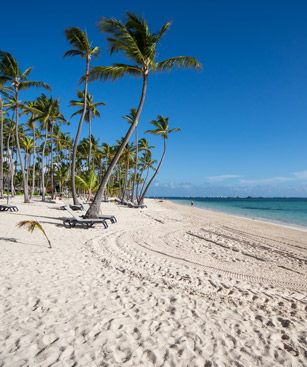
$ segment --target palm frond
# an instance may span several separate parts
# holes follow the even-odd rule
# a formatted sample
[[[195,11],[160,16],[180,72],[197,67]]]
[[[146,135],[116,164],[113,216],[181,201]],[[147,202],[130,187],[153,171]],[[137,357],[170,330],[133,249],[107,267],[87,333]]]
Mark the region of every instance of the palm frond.
[[[141,69],[136,66],[123,64],[113,64],[115,65],[107,66],[99,66],[92,68],[89,74],[89,80],[93,81],[96,80],[115,80],[125,75],[125,74],[141,76],[143,74],[142,73]],[[84,77],[81,79],[84,80]]]
[[[177,132],[181,131],[181,128],[173,128],[169,130],[168,129],[168,133]]]
[[[38,221],[34,220],[23,220],[25,221],[21,221],[16,225],[20,228],[21,228],[25,227],[31,234],[34,230],[38,229],[37,230],[41,231],[47,240],[48,242],[49,248],[52,248],[51,243],[42,225]]]
[[[20,76],[20,72],[17,61],[16,60],[10,53],[2,51],[0,51],[0,73],[5,77],[9,79],[13,79]]]
[[[166,22],[161,28],[157,34],[154,34],[155,40],[155,42],[159,42],[162,37],[171,26],[171,22]]]
[[[181,68],[189,68],[200,69],[201,65],[199,61],[195,58],[190,56],[176,56],[178,57],[173,57],[160,62],[156,64],[156,70],[160,71],[169,70],[173,69],[174,67]]]
[[[71,45],[75,47],[75,49],[83,53],[84,56],[87,53],[89,53],[91,47],[86,32],[82,31],[80,28],[76,27],[70,27],[65,30],[65,34],[67,39],[70,43]]]
[[[82,109],[75,111],[71,116],[71,118],[77,115],[81,115],[83,113],[83,109]]]
[[[22,90],[32,87],[43,88],[47,90],[51,90],[51,87],[47,83],[39,81],[31,81],[25,80],[27,81],[22,81],[19,85],[19,89]]]
[[[108,33],[112,36],[107,39],[110,47],[110,53],[121,51],[125,53],[127,57],[141,63],[144,61],[144,56],[142,53],[136,40],[125,24],[116,19],[112,18],[102,18],[98,23],[98,28],[103,32]]]
[[[83,52],[82,52],[78,50],[69,50],[64,53],[64,57],[73,56],[82,56],[84,55]]]
[[[27,68],[22,74],[22,79],[26,79],[29,75],[31,72],[33,68],[31,67]]]

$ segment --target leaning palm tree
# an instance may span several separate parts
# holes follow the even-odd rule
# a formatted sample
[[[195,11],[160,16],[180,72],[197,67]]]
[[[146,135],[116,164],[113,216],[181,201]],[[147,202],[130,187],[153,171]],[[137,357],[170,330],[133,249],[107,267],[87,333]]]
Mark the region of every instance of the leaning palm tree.
[[[156,160],[152,160],[152,150],[155,146],[150,146],[145,138],[143,138],[139,140],[139,149],[143,154],[140,159],[140,163],[139,182],[137,183],[136,192],[136,197],[138,201],[138,198],[141,194],[144,188],[148,178],[149,172],[150,169],[154,169],[154,165],[158,162]],[[139,192],[139,187],[142,180],[142,187],[140,191]],[[146,172],[144,180],[143,178],[143,174],[146,169]]]
[[[86,113],[84,119],[88,124],[89,126],[89,142],[88,165],[88,170],[92,169],[90,164],[91,162],[92,144],[92,125],[91,123],[93,118],[97,117],[98,118],[100,117],[100,113],[98,109],[99,106],[103,106],[106,104],[103,102],[94,102],[93,98],[94,97],[88,94],[87,93],[86,104],[87,108]],[[72,117],[83,114],[85,101],[85,96],[84,92],[78,90],[77,95],[79,99],[80,100],[71,100],[69,105],[74,106],[81,107],[80,109],[74,112],[71,116]]]
[[[18,132],[19,128],[19,119],[20,109],[19,92],[22,90],[27,89],[31,87],[42,87],[46,89],[50,89],[49,85],[43,82],[27,80],[32,70],[32,67],[27,68],[24,72],[22,72],[17,61],[10,53],[6,52],[0,51],[0,84],[11,83],[14,91],[15,108],[16,134],[16,140],[17,150],[19,158],[21,168],[23,184],[24,196],[24,202],[29,202],[28,183],[26,177],[22,156],[21,152]]]
[[[131,124],[122,142],[122,144],[116,153],[103,177],[93,202],[86,215],[88,217],[99,217],[100,204],[107,184],[116,165],[135,128],[138,124],[143,107],[146,93],[148,77],[151,72],[170,70],[175,67],[179,67],[199,69],[201,66],[196,58],[187,56],[180,56],[174,57],[161,61],[157,61],[157,45],[172,23],[166,22],[157,33],[151,33],[147,22],[143,18],[131,13],[127,13],[127,18],[125,23],[115,19],[103,18],[99,23],[100,30],[109,34],[108,40],[111,54],[115,52],[122,52],[133,64],[114,64],[110,66],[99,66],[92,69],[89,76],[90,80],[109,80],[107,79],[115,80],[125,75],[137,76],[142,78],[142,88],[140,100],[137,108],[134,122]]]
[[[34,221],[27,220],[25,220],[20,222],[16,225],[20,228],[24,227],[31,233],[36,229],[42,232],[48,243],[48,247],[51,248],[52,248],[50,239],[48,237],[43,227],[40,222],[33,220]]]
[[[166,142],[168,138],[169,134],[180,131],[180,128],[174,128],[170,129],[169,126],[168,122],[169,118],[168,117],[164,117],[159,115],[156,120],[154,120],[151,122],[155,129],[146,131],[146,133],[147,133],[160,136],[163,138],[163,152],[159,163],[152,177],[145,188],[141,195],[139,199],[139,204],[143,204],[144,198],[149,188],[157,175],[159,171],[165,156],[166,150]]]
[[[90,62],[92,57],[98,55],[100,50],[99,47],[93,47],[88,39],[87,34],[79,28],[75,27],[72,27],[65,30],[66,37],[69,42],[74,48],[65,53],[64,56],[79,56],[85,59],[86,69],[85,67],[84,88],[84,96],[88,95],[88,79],[90,67]],[[76,159],[77,149],[79,138],[81,132],[82,126],[87,110],[87,98],[84,98],[83,111],[80,118],[76,135],[74,140],[72,156],[71,175],[71,180],[72,192],[73,200],[75,205],[79,204],[76,191],[75,181]]]

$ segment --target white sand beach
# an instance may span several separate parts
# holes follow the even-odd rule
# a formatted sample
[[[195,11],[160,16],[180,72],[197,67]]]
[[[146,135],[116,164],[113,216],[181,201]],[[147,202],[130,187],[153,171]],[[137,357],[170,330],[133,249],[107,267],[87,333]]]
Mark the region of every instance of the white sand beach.
[[[57,204],[37,202],[25,204],[15,199],[20,211],[16,213],[0,213],[0,367],[35,366],[163,366],[167,367],[220,366],[252,367],[257,366],[307,366],[307,233],[300,230],[175,204],[167,201],[147,200],[148,209],[131,209],[112,203],[102,203],[102,211],[117,216],[118,223],[109,225],[108,230],[97,224],[93,229],[65,229],[60,218],[70,216]],[[29,233],[16,227],[18,221],[36,219],[41,221],[54,247],[50,250],[40,232]]]

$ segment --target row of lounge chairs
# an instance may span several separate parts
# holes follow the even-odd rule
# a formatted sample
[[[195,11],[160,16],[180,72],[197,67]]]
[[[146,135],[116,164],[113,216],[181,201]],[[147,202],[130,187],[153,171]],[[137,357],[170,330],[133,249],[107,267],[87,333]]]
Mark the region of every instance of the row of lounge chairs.
[[[78,225],[84,228],[91,228],[96,224],[101,223],[105,229],[109,227],[107,221],[110,221],[112,224],[117,222],[116,216],[111,215],[101,215],[97,218],[87,218],[83,215],[79,216],[74,211],[78,210],[86,212],[89,208],[89,204],[82,204],[78,205],[65,205],[60,208],[67,211],[71,216],[71,218],[63,218],[63,225],[67,228],[73,228]],[[14,205],[8,204],[2,204],[0,207],[0,211],[18,211],[18,207]]]
[[[0,207],[0,211],[12,211],[10,212],[14,211],[15,212],[19,210],[17,206],[9,204],[1,204]]]
[[[127,206],[130,208],[140,208],[142,209],[148,207],[144,204],[136,204],[132,202],[126,201],[118,201],[119,204]]]

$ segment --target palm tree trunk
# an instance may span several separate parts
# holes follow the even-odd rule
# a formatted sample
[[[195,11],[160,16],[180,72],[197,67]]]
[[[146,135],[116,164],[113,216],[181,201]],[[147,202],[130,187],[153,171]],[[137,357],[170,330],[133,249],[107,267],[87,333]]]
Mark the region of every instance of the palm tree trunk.
[[[53,158],[53,122],[51,122],[51,192],[52,190],[51,196],[52,201],[54,198],[54,175]]]
[[[148,167],[147,170],[145,178],[140,191],[140,195],[138,195],[137,200],[139,201],[141,196],[142,196],[143,191],[149,174],[150,167]]]
[[[3,198],[4,192],[4,181],[3,164],[4,146],[3,147],[4,142],[3,139],[3,101],[0,95],[0,198]]]
[[[164,147],[162,156],[160,161],[155,172],[150,180],[147,185],[139,200],[139,204],[143,204],[144,198],[149,188],[159,171],[162,163],[163,162],[166,150],[166,140],[164,137]]]
[[[89,126],[89,148],[88,165],[88,169],[90,172],[91,166],[91,157],[92,145],[91,134],[92,136],[91,127],[91,118],[89,115],[89,122],[88,120]]]
[[[18,103],[18,92],[16,92],[16,105],[15,109],[16,117],[15,115],[16,121],[16,142],[17,150],[19,158],[22,174],[23,183],[24,197],[24,201],[25,203],[29,203],[30,202],[29,198],[28,187],[27,177],[26,176],[25,169],[21,152],[19,138],[19,133],[18,129],[19,125]]]
[[[135,140],[136,148],[135,164],[134,171],[133,183],[132,190],[132,202],[134,202],[134,200],[136,197],[136,180],[138,165],[138,127],[136,126],[135,132],[135,136],[136,142]]]
[[[13,162],[12,153],[10,147],[10,142],[11,134],[9,134],[7,140],[7,151],[9,162],[10,178],[11,196],[14,196],[14,181],[13,183],[14,171]]]
[[[34,195],[35,189],[35,174],[36,156],[36,141],[35,132],[35,128],[33,125],[33,161],[32,178],[32,184],[31,195],[31,199]]]
[[[126,169],[124,183],[122,194],[121,202],[124,202],[127,190],[128,179],[129,169],[129,156],[128,156],[126,164]]]
[[[42,152],[42,160],[41,165],[42,163],[41,174],[41,179],[42,197],[42,201],[45,201],[45,178],[44,174],[45,166],[44,162],[45,160],[45,150],[47,142],[48,136],[48,124],[47,122],[46,129],[45,139]]]
[[[77,196],[75,181],[76,159],[76,158],[78,142],[82,127],[83,122],[86,114],[87,106],[88,81],[89,70],[90,62],[89,58],[87,58],[86,63],[86,74],[85,79],[84,96],[84,105],[82,115],[81,115],[78,127],[73,146],[72,162],[71,169],[71,181],[72,193],[74,205],[78,205],[79,203]]]
[[[28,186],[29,184],[30,170],[30,166],[31,154],[28,150],[27,152],[27,166],[26,170],[27,178]]]
[[[14,151],[12,148],[11,159],[11,168],[12,166],[11,175],[11,191],[12,197],[16,195],[16,189],[15,191],[14,181],[16,169],[16,166],[15,165],[13,155]]]
[[[91,205],[86,214],[86,218],[98,218],[100,209],[100,206],[105,189],[113,170],[116,165],[130,138],[135,128],[138,124],[139,119],[141,114],[145,99],[147,87],[147,81],[148,75],[144,74],[143,78],[143,82],[141,96],[140,101],[138,106],[135,120],[128,130],[124,139],[120,147],[111,162],[100,184],[99,188]]]

